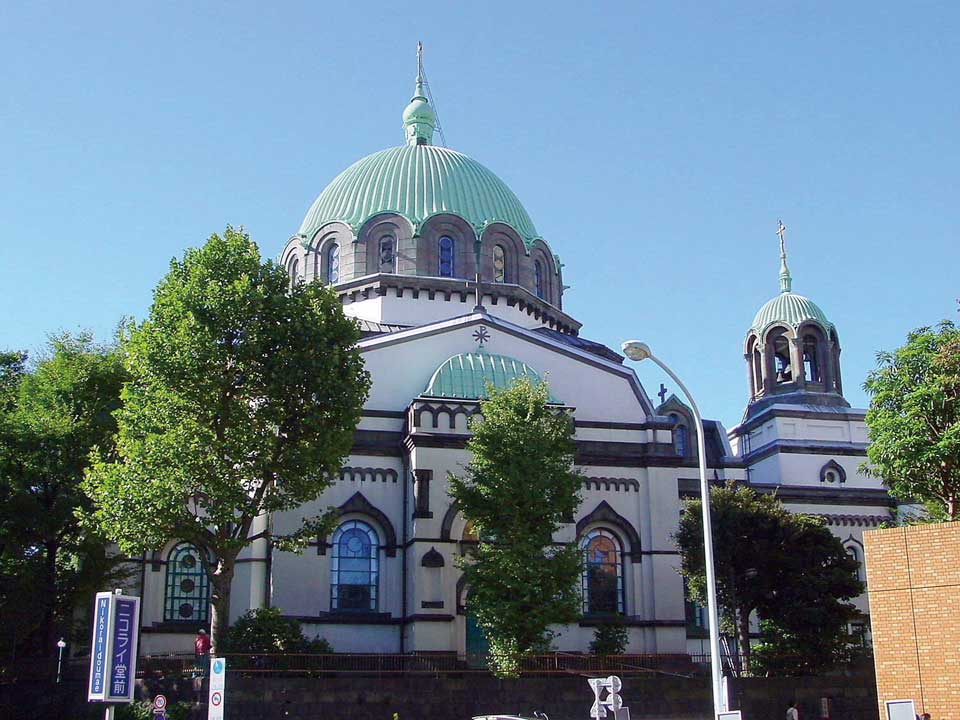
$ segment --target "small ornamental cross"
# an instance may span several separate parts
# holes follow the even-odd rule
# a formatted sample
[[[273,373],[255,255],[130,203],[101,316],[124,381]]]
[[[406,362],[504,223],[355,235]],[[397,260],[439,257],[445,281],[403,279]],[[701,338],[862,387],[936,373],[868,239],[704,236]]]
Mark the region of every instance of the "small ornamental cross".
[[[665,402],[665,397],[667,393],[667,389],[665,385],[661,383],[659,392],[657,393],[660,398],[661,405]]]
[[[781,253],[784,253],[785,249],[785,239],[786,227],[781,220],[778,220],[778,227],[777,234],[780,240]]]
[[[478,343],[482,347],[484,343],[490,340],[490,335],[487,330],[485,326],[481,326],[479,329],[474,332],[472,336]]]

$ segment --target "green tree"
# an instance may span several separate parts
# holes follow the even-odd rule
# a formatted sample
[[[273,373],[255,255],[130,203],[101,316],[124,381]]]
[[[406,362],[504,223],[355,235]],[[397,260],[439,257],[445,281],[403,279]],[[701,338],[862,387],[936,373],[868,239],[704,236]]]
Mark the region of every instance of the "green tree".
[[[500,677],[518,676],[521,658],[549,644],[549,625],[574,621],[579,615],[580,598],[577,586],[583,562],[577,545],[555,546],[553,536],[562,523],[570,521],[580,501],[581,476],[573,470],[574,451],[573,424],[568,414],[549,404],[548,386],[523,380],[506,390],[491,389],[489,399],[481,403],[481,417],[471,424],[472,437],[467,446],[473,457],[463,477],[450,476],[450,492],[467,520],[474,523],[480,538],[476,552],[460,561],[469,589],[469,605],[490,642],[493,672]]]
[[[893,352],[881,352],[877,354],[878,367],[871,372],[863,386],[872,397],[866,417],[871,442],[864,471],[881,479],[894,496],[905,501],[919,501],[928,505],[934,517],[960,521],[960,330],[951,322],[945,321],[935,328],[924,327],[909,333],[906,344]]]
[[[789,656],[792,666],[805,669],[829,667],[841,659],[849,641],[846,626],[857,615],[854,606],[846,601],[862,592],[863,586],[856,577],[857,565],[819,518],[789,513],[775,496],[760,494],[747,486],[732,484],[711,490],[715,573],[722,632],[736,637],[747,666],[751,663],[750,618],[753,612],[764,621],[764,658]],[[687,503],[676,538],[681,553],[682,567],[693,600],[706,604],[706,582],[704,565],[701,502],[697,500]]]
[[[253,532],[255,518],[294,509],[315,499],[328,487],[349,451],[370,382],[356,344],[360,335],[355,322],[344,316],[340,300],[329,287],[290,282],[286,272],[273,261],[263,262],[257,247],[246,234],[228,227],[223,237],[214,234],[202,248],[187,251],[156,288],[148,320],[130,330],[121,343],[131,380],[124,387],[116,455],[102,455],[88,473],[86,488],[97,505],[92,520],[128,554],[160,547],[172,537],[196,544],[211,580],[211,631],[213,650],[219,648],[228,620],[230,593],[237,557],[243,548],[268,532]],[[273,537],[274,547],[296,550],[328,528],[333,511],[306,519],[295,534]]]
[[[117,561],[108,557],[103,539],[81,527],[75,513],[91,506],[81,487],[92,449],[110,447],[117,427],[112,413],[120,406],[120,390],[126,374],[115,348],[97,346],[89,334],[63,334],[50,338],[46,351],[28,372],[23,353],[5,353],[0,359],[0,485],[0,613],[10,634],[1,641],[9,652],[53,654],[57,637],[74,635],[77,611],[88,604],[90,594],[112,579]]]

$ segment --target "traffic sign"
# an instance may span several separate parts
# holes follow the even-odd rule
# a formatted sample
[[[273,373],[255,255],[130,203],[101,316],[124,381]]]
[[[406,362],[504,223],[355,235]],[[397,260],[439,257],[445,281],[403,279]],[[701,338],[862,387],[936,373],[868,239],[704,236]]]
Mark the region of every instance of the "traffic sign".
[[[208,720],[223,720],[224,716],[226,662],[225,658],[212,658],[209,685],[208,710]]]

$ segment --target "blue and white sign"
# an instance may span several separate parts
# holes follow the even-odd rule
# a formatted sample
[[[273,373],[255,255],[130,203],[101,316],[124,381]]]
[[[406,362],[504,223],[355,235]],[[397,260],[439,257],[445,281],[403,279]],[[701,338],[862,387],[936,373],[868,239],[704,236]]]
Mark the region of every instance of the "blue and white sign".
[[[225,686],[226,661],[224,658],[212,657],[211,662],[209,685],[208,714],[208,720],[223,720],[224,716]]]
[[[134,681],[136,669],[139,623],[140,598],[105,592],[96,595],[88,700],[107,702],[132,702],[134,698]]]

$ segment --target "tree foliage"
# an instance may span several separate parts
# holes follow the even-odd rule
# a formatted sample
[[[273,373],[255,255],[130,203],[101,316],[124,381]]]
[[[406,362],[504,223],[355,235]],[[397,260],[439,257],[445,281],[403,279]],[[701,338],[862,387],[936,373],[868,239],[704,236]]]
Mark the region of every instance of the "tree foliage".
[[[467,446],[473,457],[463,477],[450,476],[450,494],[458,502],[464,518],[475,525],[480,539],[476,552],[460,561],[469,590],[469,605],[490,642],[492,669],[501,678],[518,675],[520,659],[549,643],[549,625],[572,622],[578,617],[580,599],[577,587],[582,561],[577,545],[555,546],[553,536],[562,523],[570,522],[580,501],[581,476],[573,470],[574,450],[573,425],[569,416],[550,404],[547,385],[520,381],[504,391],[491,388],[490,398],[482,402],[482,416],[471,424],[472,436]]]
[[[794,672],[807,672],[830,667],[843,659],[850,640],[846,628],[857,612],[847,600],[861,594],[864,585],[856,578],[857,564],[819,518],[789,513],[775,496],[760,494],[746,486],[732,484],[711,490],[711,502],[716,582],[722,632],[738,638],[740,650],[750,664],[750,615],[755,612],[763,624],[763,653],[754,664],[754,669],[767,672],[779,659]],[[703,549],[702,505],[698,499],[687,504],[676,536],[682,559],[682,568],[692,599],[706,605],[706,583]]]
[[[258,608],[249,611],[237,619],[226,632],[224,645],[227,652],[234,653],[305,653],[328,654],[333,652],[332,646],[323,638],[308,639],[303,634],[300,620],[283,616],[278,608]]]
[[[865,471],[882,479],[892,494],[901,500],[928,503],[935,517],[941,515],[950,520],[960,520],[960,330],[952,323],[945,321],[935,328],[924,327],[910,333],[904,346],[892,352],[877,353],[878,367],[870,373],[864,387],[872,398],[866,417],[871,443],[868,449],[869,464],[863,465]]]
[[[91,450],[110,447],[117,427],[112,413],[120,406],[120,390],[126,374],[115,348],[98,346],[89,334],[51,336],[45,351],[29,369],[23,352],[0,354],[0,608],[7,630],[0,639],[6,654],[53,654],[57,637],[79,635],[74,624],[79,608],[85,611],[91,595],[116,577],[117,560],[107,555],[104,539],[81,527],[75,513],[91,506],[81,487]],[[85,621],[87,612],[78,614]]]
[[[228,227],[223,237],[214,234],[202,248],[189,250],[182,260],[175,260],[155,291],[148,320],[131,328],[122,341],[125,364],[132,379],[124,386],[116,454],[102,454],[89,473],[86,488],[97,505],[93,520],[128,554],[159,548],[171,538],[183,539],[201,547],[212,585],[212,642],[215,650],[225,628],[235,561],[242,548],[264,534],[252,528],[258,516],[294,509],[317,498],[331,481],[349,450],[370,382],[355,344],[359,337],[356,323],[344,316],[340,300],[331,289],[315,283],[291,285],[286,272],[273,261],[262,262],[258,248],[246,234]],[[275,546],[291,550],[328,529],[330,513],[307,519],[293,535],[273,538]]]

